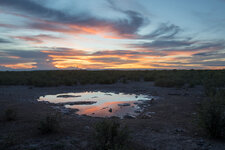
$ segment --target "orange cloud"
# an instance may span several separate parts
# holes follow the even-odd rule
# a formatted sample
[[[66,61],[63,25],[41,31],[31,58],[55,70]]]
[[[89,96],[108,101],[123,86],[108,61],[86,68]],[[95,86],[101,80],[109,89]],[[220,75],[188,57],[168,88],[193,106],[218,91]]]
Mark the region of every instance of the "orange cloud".
[[[36,68],[36,66],[33,66],[37,63],[33,62],[27,62],[29,63],[24,63],[10,64],[6,64],[2,65],[2,66],[14,69],[29,69]]]
[[[50,57],[53,61],[52,63],[55,67],[60,68],[69,68],[73,67],[87,69],[139,69],[158,68],[155,66],[160,65],[165,67],[170,65],[162,62],[171,62],[179,60],[179,59],[175,57],[177,55],[173,55],[157,56],[159,55],[153,53],[153,55],[146,55],[147,51],[140,51],[140,53],[136,53],[135,51],[102,51],[94,53],[88,53],[84,51],[74,50],[63,51],[43,51],[41,52],[47,53],[49,58]],[[149,54],[152,54],[153,51],[149,51]],[[178,55],[182,54],[178,52],[173,54],[180,54]]]

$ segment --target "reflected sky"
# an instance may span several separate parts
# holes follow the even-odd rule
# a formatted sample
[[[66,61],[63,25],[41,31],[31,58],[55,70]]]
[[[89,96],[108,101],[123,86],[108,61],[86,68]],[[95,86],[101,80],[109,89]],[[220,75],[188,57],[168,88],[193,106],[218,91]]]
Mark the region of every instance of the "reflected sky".
[[[91,92],[69,93],[63,93],[54,95],[50,95],[42,96],[37,100],[40,101],[48,101],[48,102],[57,104],[58,103],[64,103],[66,108],[76,109],[80,110],[76,113],[82,115],[84,115],[83,114],[91,116],[100,117],[108,117],[113,116],[122,117],[127,114],[132,115],[137,115],[137,110],[141,110],[141,108],[137,105],[140,104],[145,100],[149,100],[153,97],[145,95],[128,94],[120,93],[118,93],[106,92],[108,93],[97,91],[99,92]],[[75,105],[70,102],[92,102],[90,101],[94,101],[97,103],[89,104]],[[72,104],[67,104],[70,103]]]

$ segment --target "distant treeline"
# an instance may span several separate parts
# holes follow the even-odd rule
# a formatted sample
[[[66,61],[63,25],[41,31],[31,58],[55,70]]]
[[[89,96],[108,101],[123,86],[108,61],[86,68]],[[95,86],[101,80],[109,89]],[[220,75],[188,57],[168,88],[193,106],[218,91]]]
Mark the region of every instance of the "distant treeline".
[[[182,87],[184,84],[190,87],[194,87],[196,85],[203,85],[206,87],[225,87],[225,70],[147,70],[143,71],[135,70],[130,71],[120,70],[103,70],[99,71],[77,70],[53,70],[51,71],[0,71],[0,85],[29,85],[41,87],[50,86],[55,86],[66,85],[68,86],[80,84],[112,84],[118,82],[126,83],[132,81],[154,81],[156,86],[167,87]]]

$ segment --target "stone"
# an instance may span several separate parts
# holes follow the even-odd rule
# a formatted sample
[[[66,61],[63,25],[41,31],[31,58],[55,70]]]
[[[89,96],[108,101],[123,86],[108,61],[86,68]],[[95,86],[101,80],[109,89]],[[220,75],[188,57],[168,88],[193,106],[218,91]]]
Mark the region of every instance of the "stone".
[[[150,115],[155,114],[155,112],[148,112],[145,114]]]
[[[174,130],[178,133],[180,133],[184,132],[184,129],[178,128]]]
[[[76,102],[72,102],[58,103],[54,105],[56,105],[60,106],[67,105],[90,105],[95,103],[98,101],[74,101]]]
[[[81,95],[59,95],[56,97],[62,98],[60,97],[64,98],[77,97],[81,97]]]
[[[124,116],[122,117],[125,119],[135,119],[137,117],[127,114]]]
[[[118,106],[130,106],[130,104],[128,103],[124,103],[122,104],[118,104]]]
[[[151,117],[151,115],[147,115],[145,114],[141,116],[141,119],[150,119]]]
[[[142,113],[140,112],[142,111],[138,110],[133,111],[136,113]]]
[[[114,116],[109,117],[112,119],[120,119],[120,117]]]
[[[104,94],[105,95],[112,96],[112,94],[106,94],[108,93]]]
[[[140,118],[143,119],[150,119],[152,117],[151,114],[153,112],[148,112],[142,115],[141,116]]]

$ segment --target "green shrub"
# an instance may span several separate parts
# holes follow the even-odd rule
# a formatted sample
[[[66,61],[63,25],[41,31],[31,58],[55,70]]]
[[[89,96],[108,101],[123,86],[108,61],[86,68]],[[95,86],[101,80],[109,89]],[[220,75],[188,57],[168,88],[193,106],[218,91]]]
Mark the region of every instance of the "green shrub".
[[[99,150],[121,150],[128,149],[129,135],[129,133],[126,127],[124,127],[122,128],[120,124],[117,122],[109,120],[105,120],[96,124],[95,129],[94,137],[95,143],[94,149]]]
[[[214,96],[211,100],[204,103],[202,105],[200,108],[199,113],[199,124],[200,126],[210,137],[215,138],[225,138],[225,101],[224,96],[221,96],[220,92]]]
[[[46,134],[55,133],[59,131],[60,125],[60,118],[58,114],[52,114],[54,115],[50,115],[46,116],[46,118],[40,122],[38,129],[42,134]]]
[[[6,108],[4,115],[4,119],[7,121],[12,121],[16,120],[17,116],[17,114],[15,110],[10,108],[8,108],[7,110]]]

